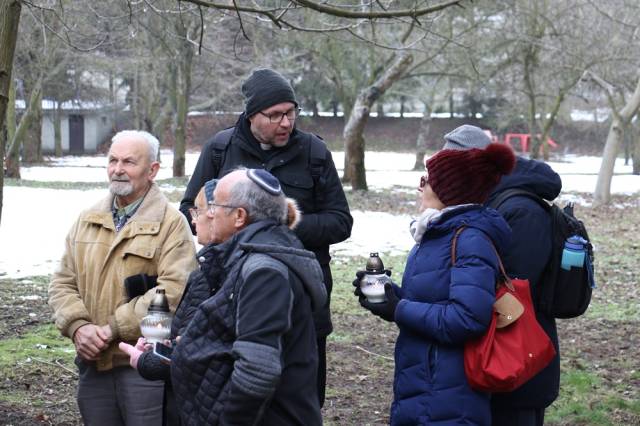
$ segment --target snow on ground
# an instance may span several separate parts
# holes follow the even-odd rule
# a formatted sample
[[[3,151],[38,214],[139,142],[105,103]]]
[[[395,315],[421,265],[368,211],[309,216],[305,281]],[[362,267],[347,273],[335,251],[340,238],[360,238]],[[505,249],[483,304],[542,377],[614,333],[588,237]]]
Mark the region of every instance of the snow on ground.
[[[47,275],[53,272],[63,252],[65,235],[80,212],[106,195],[106,189],[86,190],[59,190],[5,186],[0,234],[0,276],[17,277],[35,275]],[[342,243],[332,246],[332,255],[366,255],[373,250],[385,255],[405,254],[414,242],[407,231],[411,216],[353,210],[354,224],[351,238]],[[397,190],[415,191],[421,172],[412,171],[414,155],[385,152],[366,152],[367,181],[371,189],[382,189],[397,186]],[[25,167],[21,169],[23,179],[42,181],[106,182],[106,160],[104,156],[92,157],[67,156],[60,159],[51,159],[51,167]],[[601,159],[594,157],[576,157],[566,156],[563,162],[552,162],[548,163],[563,177],[563,192],[577,192],[590,193],[594,190]],[[640,176],[631,175],[631,166],[625,166],[623,160],[618,160],[611,186],[612,193],[634,194],[640,192]],[[162,164],[158,179],[171,178],[172,155],[170,151],[162,150]],[[190,171],[194,169],[199,153],[187,153],[185,170]],[[342,152],[335,152],[333,156],[337,167],[341,171],[344,159]],[[585,203],[580,196],[563,194],[563,198]],[[371,232],[380,229],[384,232]]]

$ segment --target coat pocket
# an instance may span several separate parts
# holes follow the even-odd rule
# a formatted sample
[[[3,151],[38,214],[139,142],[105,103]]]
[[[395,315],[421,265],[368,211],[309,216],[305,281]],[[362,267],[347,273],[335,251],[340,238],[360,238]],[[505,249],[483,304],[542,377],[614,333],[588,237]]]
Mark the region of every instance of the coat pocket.
[[[157,275],[157,263],[155,260],[157,249],[154,245],[140,245],[136,244],[125,248],[122,253],[122,264],[121,276],[125,278],[134,275],[140,274]]]

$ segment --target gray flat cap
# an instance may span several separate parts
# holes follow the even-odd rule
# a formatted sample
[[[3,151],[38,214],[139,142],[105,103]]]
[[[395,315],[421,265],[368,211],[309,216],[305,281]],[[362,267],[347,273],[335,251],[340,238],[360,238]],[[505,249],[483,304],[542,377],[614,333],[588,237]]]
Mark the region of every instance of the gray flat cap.
[[[444,136],[446,141],[442,149],[460,150],[479,149],[485,149],[491,142],[490,138],[481,128],[471,125],[466,124],[458,127]]]

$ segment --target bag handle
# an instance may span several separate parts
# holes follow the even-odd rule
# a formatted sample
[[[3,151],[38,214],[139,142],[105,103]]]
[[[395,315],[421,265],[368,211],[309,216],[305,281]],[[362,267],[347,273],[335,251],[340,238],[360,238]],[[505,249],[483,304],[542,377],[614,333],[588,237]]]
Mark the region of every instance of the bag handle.
[[[501,284],[506,286],[510,291],[515,291],[510,279],[507,275],[500,256],[497,251],[491,239],[487,238],[491,245],[497,257],[502,280],[501,278],[496,285],[497,287]],[[452,240],[451,249],[451,254],[452,266],[455,266],[456,261],[456,257],[457,241],[459,236],[467,227],[463,225],[456,230],[454,236]]]

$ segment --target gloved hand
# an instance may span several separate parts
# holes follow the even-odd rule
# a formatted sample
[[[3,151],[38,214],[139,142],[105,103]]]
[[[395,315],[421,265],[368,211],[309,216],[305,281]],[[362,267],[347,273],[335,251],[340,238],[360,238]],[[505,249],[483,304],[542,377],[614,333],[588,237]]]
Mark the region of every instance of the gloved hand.
[[[375,315],[387,321],[392,322],[394,321],[396,308],[401,299],[397,296],[392,284],[388,283],[385,286],[385,291],[386,301],[379,303],[370,303],[362,294],[359,299],[361,306],[372,312]]]

